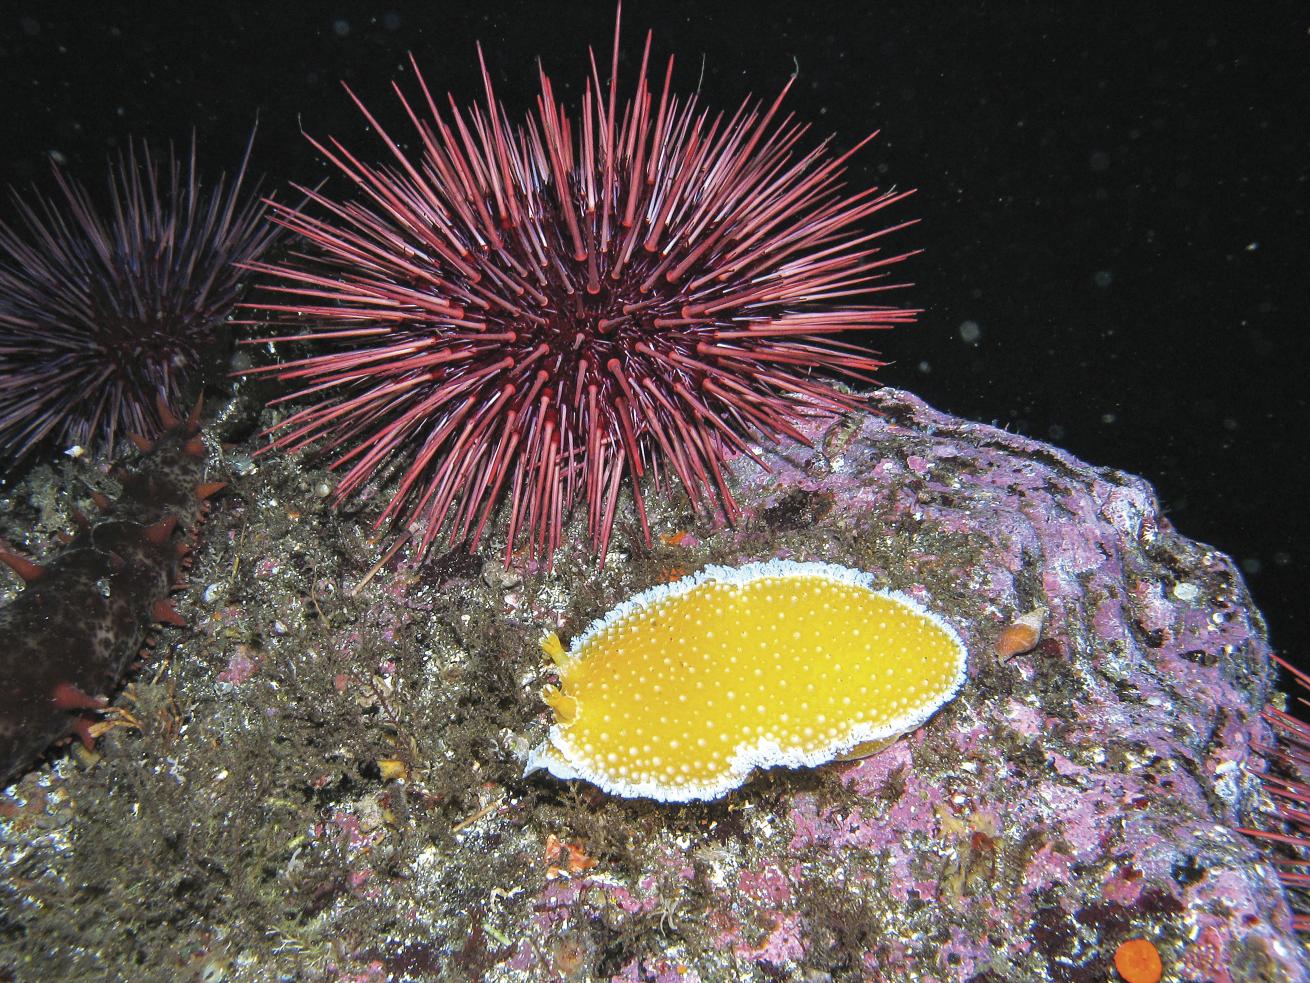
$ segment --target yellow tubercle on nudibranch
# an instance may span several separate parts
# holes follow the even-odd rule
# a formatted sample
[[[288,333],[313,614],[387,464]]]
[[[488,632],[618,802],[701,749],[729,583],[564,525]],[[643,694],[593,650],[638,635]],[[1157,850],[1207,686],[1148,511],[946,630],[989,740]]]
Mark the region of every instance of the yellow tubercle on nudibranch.
[[[616,795],[672,801],[714,799],[742,784],[756,768],[813,766],[895,738],[923,724],[960,689],[966,675],[966,650],[959,636],[944,620],[901,592],[876,589],[869,574],[833,564],[774,560],[736,568],[711,566],[683,580],[643,591],[592,624],[566,651],[553,633],[541,645],[558,667],[559,687],[545,686],[542,696],[556,714],[547,740],[531,752],[527,770],[544,769],[561,778],[583,778]]]

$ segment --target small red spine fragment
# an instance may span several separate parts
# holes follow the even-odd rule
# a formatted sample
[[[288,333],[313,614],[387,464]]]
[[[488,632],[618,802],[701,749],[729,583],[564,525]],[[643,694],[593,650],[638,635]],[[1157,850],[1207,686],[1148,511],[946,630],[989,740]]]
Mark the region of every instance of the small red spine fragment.
[[[53,705],[60,710],[93,710],[100,709],[107,705],[107,699],[90,696],[74,684],[64,682],[56,685],[51,697]]]
[[[151,609],[151,615],[154,621],[179,627],[186,627],[188,622],[178,613],[170,601],[166,599],[161,599],[154,602]]]
[[[0,548],[0,560],[10,567],[25,583],[31,583],[38,580],[44,576],[46,572],[45,568],[11,551]]]

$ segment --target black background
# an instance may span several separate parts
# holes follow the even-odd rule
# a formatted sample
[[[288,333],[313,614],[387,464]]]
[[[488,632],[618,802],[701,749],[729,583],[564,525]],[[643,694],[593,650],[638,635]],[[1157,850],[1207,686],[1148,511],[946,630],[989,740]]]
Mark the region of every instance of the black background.
[[[799,69],[789,108],[847,146],[875,127],[883,133],[853,164],[853,182],[918,187],[899,214],[923,219],[899,241],[926,250],[907,271],[917,283],[900,302],[927,310],[918,325],[878,338],[892,364],[882,377],[946,410],[1056,442],[1092,462],[1142,474],[1152,481],[1179,530],[1231,553],[1242,566],[1280,652],[1310,663],[1305,458],[1307,414],[1307,131],[1310,9],[1295,3],[1192,4],[704,3],[632,0],[625,5],[623,77],[630,84],[646,27],[654,28],[656,56],[677,53],[677,88],[703,87],[705,103],[733,109],[747,92],[770,97]],[[498,93],[515,115],[532,105],[537,54],[568,101],[579,95],[589,43],[608,61],[614,9],[608,1],[387,4],[32,3],[0,8],[0,183],[48,188],[52,155],[98,186],[107,154],[128,136],[185,142],[194,126],[210,171],[235,165],[257,112],[261,121],[254,164],[273,184],[316,181],[329,173],[299,132],[339,136],[366,155],[380,151],[337,82],[344,79],[396,134],[404,132],[390,80],[409,81],[405,53],[413,50],[434,89],[453,91],[462,104],[481,97],[474,42],[481,40]]]

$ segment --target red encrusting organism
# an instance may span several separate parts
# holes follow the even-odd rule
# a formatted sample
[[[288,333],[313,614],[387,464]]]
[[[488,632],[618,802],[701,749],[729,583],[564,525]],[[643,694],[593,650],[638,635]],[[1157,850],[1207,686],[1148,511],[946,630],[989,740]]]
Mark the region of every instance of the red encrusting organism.
[[[400,487],[377,521],[421,520],[420,552],[444,530],[476,549],[500,503],[507,503],[507,560],[518,543],[549,564],[574,503],[585,503],[589,535],[603,562],[626,474],[644,539],[650,538],[640,478],[677,478],[695,507],[737,513],[722,465],[730,455],[751,452],[751,439],[798,438],[799,417],[855,410],[862,399],[816,378],[816,372],[866,383],[881,364],[869,350],[836,337],[909,322],[917,312],[873,303],[902,254],[884,254],[877,240],[902,226],[869,230],[863,221],[910,192],[845,189],[844,168],[855,148],[836,156],[826,140],[802,150],[808,126],[779,111],[789,85],[767,106],[748,100],[728,117],[672,92],[672,57],[657,88],[647,80],[649,34],[631,100],[618,104],[618,22],[607,87],[594,60],[579,117],[570,117],[543,71],[536,112],[515,125],[497,99],[483,60],[484,105],[441,109],[416,65],[418,101],[394,86],[417,137],[418,152],[406,152],[352,92],[350,96],[392,152],[388,164],[368,164],[335,140],[313,143],[355,187],[353,201],[307,187],[302,208],[273,204],[275,218],[312,247],[282,264],[249,264],[282,279],[280,302],[267,305],[298,330],[264,341],[305,343],[328,350],[255,370],[299,386],[284,400],[313,400],[274,426],[271,448],[295,451],[312,446],[335,454],[338,504],[383,469],[400,469]]]
[[[208,453],[199,435],[199,402],[187,420],[177,420],[161,396],[154,409],[166,430],[154,441],[135,435],[142,459],[113,473],[123,488],[117,500],[97,497],[98,514],[91,517],[73,513],[79,529],[56,556],[39,565],[0,545],[0,560],[14,570],[27,584],[12,602],[0,608],[0,743],[0,788],[31,767],[52,743],[73,732],[89,744],[92,732],[87,714],[103,708],[142,649],[152,623],[185,624],[168,597],[183,579],[207,499],[224,486],[204,481]]]

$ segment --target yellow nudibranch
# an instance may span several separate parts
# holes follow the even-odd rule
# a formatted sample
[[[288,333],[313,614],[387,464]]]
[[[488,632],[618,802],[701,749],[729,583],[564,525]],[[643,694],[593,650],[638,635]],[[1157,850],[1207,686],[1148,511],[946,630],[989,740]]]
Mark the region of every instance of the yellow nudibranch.
[[[813,766],[866,753],[923,724],[958,691],[966,676],[966,650],[958,634],[944,620],[901,592],[876,589],[869,573],[832,564],[775,560],[737,567],[710,566],[685,579],[638,593],[592,624],[566,652],[553,632],[541,645],[557,664],[560,685],[541,691],[556,716],[546,741],[530,753],[526,772],[543,769],[562,779],[582,778],[615,795],[677,801],[718,798],[743,783],[756,768]]]

